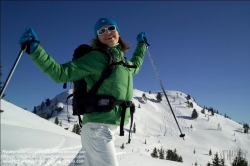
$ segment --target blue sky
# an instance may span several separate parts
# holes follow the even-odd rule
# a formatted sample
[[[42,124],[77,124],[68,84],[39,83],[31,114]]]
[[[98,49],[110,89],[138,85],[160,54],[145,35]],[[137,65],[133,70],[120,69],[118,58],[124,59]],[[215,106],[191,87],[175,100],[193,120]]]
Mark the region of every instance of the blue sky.
[[[18,54],[19,48],[18,40],[26,27],[32,27],[37,34],[43,48],[59,63],[65,63],[71,60],[74,49],[83,42],[89,44],[94,35],[94,24],[101,17],[109,17],[115,19],[119,27],[123,38],[130,42],[131,48],[125,55],[130,60],[136,45],[136,35],[142,31],[146,32],[151,45],[149,49],[166,90],[178,90],[188,94],[195,98],[196,102],[202,106],[212,107],[224,115],[225,113],[230,117],[238,122],[246,122],[250,125],[250,111],[249,107],[250,97],[250,26],[250,2],[244,1],[237,2],[233,1],[208,1],[204,2],[198,1],[185,2],[181,1],[161,1],[155,2],[151,1],[137,2],[122,1],[118,2],[106,1],[82,2],[78,1],[44,2],[25,1],[21,2],[9,1],[1,1],[1,47],[2,81],[5,81]],[[5,99],[23,108],[27,108],[31,111],[46,98],[51,98],[64,91],[61,84],[57,84],[52,81],[35,66],[27,54],[23,55],[5,92]],[[139,74],[134,77],[134,88],[144,91],[156,91],[161,89],[149,60],[146,54],[143,66]]]

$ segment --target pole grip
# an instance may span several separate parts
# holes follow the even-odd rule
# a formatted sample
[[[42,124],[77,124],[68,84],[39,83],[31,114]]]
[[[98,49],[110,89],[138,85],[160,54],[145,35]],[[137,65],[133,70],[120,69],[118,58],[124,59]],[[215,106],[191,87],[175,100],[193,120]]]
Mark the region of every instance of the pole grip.
[[[22,52],[23,51],[26,51],[28,44],[32,41],[27,41],[23,43],[21,47]]]
[[[148,47],[149,46],[150,46],[145,37],[143,37],[144,41]]]

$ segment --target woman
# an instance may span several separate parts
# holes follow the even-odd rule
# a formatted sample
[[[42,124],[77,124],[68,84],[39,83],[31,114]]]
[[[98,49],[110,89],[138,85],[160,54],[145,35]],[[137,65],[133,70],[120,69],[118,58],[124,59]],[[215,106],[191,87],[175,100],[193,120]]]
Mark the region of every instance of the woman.
[[[99,51],[92,51],[79,59],[63,64],[59,64],[52,59],[38,43],[38,37],[32,28],[27,28],[21,37],[18,43],[22,46],[25,42],[31,41],[27,48],[26,52],[29,54],[35,64],[54,81],[58,83],[62,83],[82,79],[84,78],[87,83],[87,89],[89,90],[96,82],[100,77],[104,68],[105,68],[108,61],[108,58]],[[85,165],[90,166],[117,166],[119,165],[117,160],[114,143],[115,138],[114,133],[117,128],[120,124],[122,107],[118,105],[108,112],[95,112],[83,115],[83,123],[81,136],[83,149],[85,152]],[[117,65],[111,75],[103,82],[98,91],[98,95],[107,95],[112,96],[117,100],[131,101],[133,93],[133,80],[132,76],[138,73],[142,65],[145,53],[147,48],[144,42],[148,42],[145,33],[141,32],[136,38],[138,43],[132,58],[127,64],[137,66],[136,69],[128,68],[121,65]],[[95,48],[105,47],[110,49],[116,57],[116,62],[124,61],[125,63],[124,54],[130,47],[120,38],[120,30],[116,22],[109,18],[100,18],[95,24],[94,29],[95,39],[92,40],[92,47]],[[129,120],[130,112],[126,110],[124,124],[127,124]]]

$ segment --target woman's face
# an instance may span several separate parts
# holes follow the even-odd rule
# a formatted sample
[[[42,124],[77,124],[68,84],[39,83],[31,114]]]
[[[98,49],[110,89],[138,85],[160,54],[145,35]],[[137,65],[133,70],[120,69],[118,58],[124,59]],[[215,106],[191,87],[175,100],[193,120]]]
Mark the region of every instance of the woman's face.
[[[119,39],[119,35],[117,30],[116,29],[112,31],[109,31],[107,28],[105,32],[105,33],[101,35],[98,35],[98,38],[101,42],[102,43],[109,46],[114,46],[118,44]],[[100,29],[109,27],[111,25],[105,25],[104,27],[103,25]]]

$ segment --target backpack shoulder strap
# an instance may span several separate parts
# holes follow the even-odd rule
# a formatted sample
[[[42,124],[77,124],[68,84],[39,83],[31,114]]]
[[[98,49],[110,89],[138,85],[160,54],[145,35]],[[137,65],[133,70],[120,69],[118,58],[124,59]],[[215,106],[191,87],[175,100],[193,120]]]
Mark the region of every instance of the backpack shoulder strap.
[[[115,67],[116,66],[111,64],[114,64],[116,61],[116,59],[114,55],[110,49],[108,48],[97,48],[99,49],[94,49],[94,51],[98,51],[101,52],[106,55],[109,59],[108,63],[102,73],[101,77],[94,85],[89,91],[88,93],[88,97],[93,97],[96,93],[103,82],[103,81],[111,75]]]
[[[116,63],[116,59],[115,56],[112,51],[108,48],[97,48],[99,49],[95,49],[95,50],[100,52],[107,56],[109,59],[108,63],[102,73],[102,77],[104,77],[104,79],[108,78],[111,74],[113,71],[115,67],[115,65],[112,65]]]

